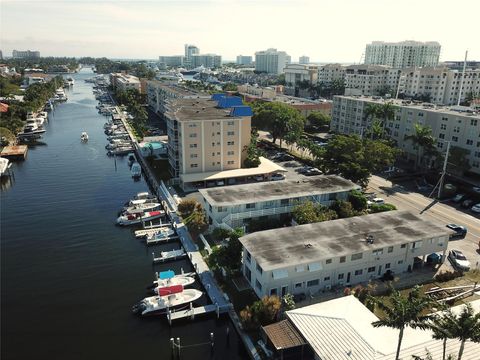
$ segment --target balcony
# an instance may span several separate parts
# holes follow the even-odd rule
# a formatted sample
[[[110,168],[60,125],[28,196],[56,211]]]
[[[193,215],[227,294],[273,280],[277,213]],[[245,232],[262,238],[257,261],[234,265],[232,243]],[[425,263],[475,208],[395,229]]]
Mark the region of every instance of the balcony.
[[[231,226],[233,220],[240,220],[259,217],[263,216],[276,215],[282,214],[291,213],[296,205],[290,205],[288,206],[274,207],[262,209],[241,212],[237,213],[229,214],[222,219],[221,222]]]

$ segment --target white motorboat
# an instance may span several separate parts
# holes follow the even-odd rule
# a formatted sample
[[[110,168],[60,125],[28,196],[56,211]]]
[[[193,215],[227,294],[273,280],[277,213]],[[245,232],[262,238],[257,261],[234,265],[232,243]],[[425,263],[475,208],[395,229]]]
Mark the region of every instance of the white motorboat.
[[[34,127],[31,125],[36,125],[37,128],[42,129],[45,121],[45,119],[41,117],[37,117],[39,118],[27,118],[26,121],[26,125],[24,126]]]
[[[131,146],[121,146],[123,147],[118,147],[114,149],[108,151],[107,154],[108,156],[121,155],[125,155],[134,150],[135,149]]]
[[[8,159],[0,157],[0,177],[5,175],[6,174],[7,174],[9,167],[10,169],[11,164]]]
[[[134,179],[136,179],[140,178],[142,174],[142,170],[141,166],[138,162],[134,162],[131,167],[131,174]]]
[[[159,209],[161,206],[161,204],[157,202],[152,202],[146,203],[148,202],[141,202],[143,203],[134,204],[130,206],[126,207],[122,210],[122,213],[126,214],[127,213],[131,213],[129,214],[135,213],[141,211],[151,211]]]
[[[176,258],[181,258],[187,255],[184,250],[185,249],[176,249],[178,250],[165,251],[161,251],[160,253],[160,257],[155,257],[155,253],[152,253],[153,257],[153,262],[155,263],[168,261],[178,259]]]
[[[87,142],[89,138],[88,134],[86,132],[82,132],[80,139],[81,137],[81,141]]]
[[[166,239],[171,236],[175,235],[175,231],[173,229],[167,228],[162,228],[158,230],[158,231],[146,236],[147,241],[150,240],[155,240],[159,241],[163,239]]]
[[[186,275],[180,274],[167,279],[159,279],[155,281],[154,282],[153,286],[152,291],[155,295],[159,295],[160,294],[160,290],[171,286],[180,285],[184,287],[186,287],[193,284],[195,281],[194,277]]]
[[[147,297],[145,298],[137,304],[132,307],[132,312],[143,316],[154,315],[160,315],[166,313],[167,309],[177,308],[178,307],[189,304],[199,299],[204,294],[200,291],[195,289],[183,289],[183,285],[177,285],[160,289],[159,293],[163,295]]]
[[[157,211],[143,212],[143,211],[135,213],[130,213],[124,214],[118,217],[116,222],[118,225],[125,226],[137,224],[148,221],[152,220],[157,219],[163,216],[165,212],[164,211],[156,210]]]

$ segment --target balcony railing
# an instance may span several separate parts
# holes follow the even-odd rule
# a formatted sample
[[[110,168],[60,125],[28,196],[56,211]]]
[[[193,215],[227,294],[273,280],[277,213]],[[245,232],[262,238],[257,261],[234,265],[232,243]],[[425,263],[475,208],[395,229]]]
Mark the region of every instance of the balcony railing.
[[[280,214],[291,213],[296,205],[288,205],[290,206],[285,206],[268,208],[248,211],[241,212],[237,213],[229,214],[220,221],[232,227],[232,221],[259,217],[264,216],[275,215]]]

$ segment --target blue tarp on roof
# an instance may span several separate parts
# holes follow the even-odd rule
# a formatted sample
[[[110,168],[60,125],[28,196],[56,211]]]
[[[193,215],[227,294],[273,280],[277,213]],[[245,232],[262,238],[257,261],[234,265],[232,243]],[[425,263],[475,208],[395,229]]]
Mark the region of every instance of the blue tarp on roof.
[[[253,114],[253,112],[250,106],[243,105],[241,106],[236,106],[232,107],[232,109],[230,113],[230,116],[236,117],[247,116],[252,116]]]
[[[240,97],[234,96],[224,96],[223,98],[222,96],[218,102],[218,107],[223,108],[230,108],[236,106],[241,106],[243,105],[242,100]]]
[[[217,101],[217,102],[222,98],[226,96],[225,94],[221,93],[215,93],[217,94],[212,94],[211,99],[212,100]]]

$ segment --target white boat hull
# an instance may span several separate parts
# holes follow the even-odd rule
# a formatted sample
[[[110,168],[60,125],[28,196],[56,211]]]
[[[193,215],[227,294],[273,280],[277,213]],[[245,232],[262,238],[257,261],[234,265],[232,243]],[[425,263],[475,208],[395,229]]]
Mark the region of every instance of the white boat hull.
[[[191,285],[196,281],[193,277],[184,275],[175,275],[173,278],[169,279],[159,279],[155,281],[154,280],[154,285],[153,292],[158,295],[158,291],[163,288],[176,285],[181,285],[184,287]]]
[[[203,294],[201,291],[194,289],[184,289],[181,293],[165,296],[154,296],[148,297],[144,299],[138,304],[133,307],[133,312],[145,316],[160,315],[166,313],[167,308],[171,309],[179,307],[183,305],[187,305],[199,299]]]

